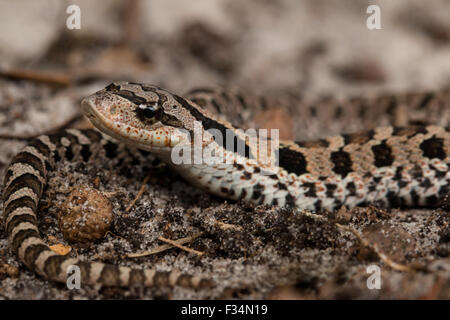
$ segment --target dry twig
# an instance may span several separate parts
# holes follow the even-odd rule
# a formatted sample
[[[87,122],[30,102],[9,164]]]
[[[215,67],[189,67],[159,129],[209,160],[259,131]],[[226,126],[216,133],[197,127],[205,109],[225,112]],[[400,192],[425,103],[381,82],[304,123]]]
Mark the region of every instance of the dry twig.
[[[361,234],[355,229],[348,226],[345,226],[338,223],[335,223],[336,227],[337,227],[342,230],[344,230],[350,232],[356,236],[360,243],[364,246],[372,249],[384,263],[393,269],[399,271],[413,271],[413,268],[410,267],[396,262],[391,259],[378,248],[377,244],[372,244],[361,236]]]
[[[216,222],[220,229],[225,230],[223,231],[230,230],[239,231],[243,231],[243,229],[242,227],[238,225],[230,224],[219,221]]]
[[[159,253],[165,251],[174,247],[178,247],[183,244],[191,242],[204,234],[202,231],[191,236],[179,239],[174,241],[170,239],[171,243],[170,244],[166,244],[161,246],[159,246],[151,250],[139,253],[135,253],[127,254],[127,257],[132,258],[142,257]],[[182,249],[186,248],[187,247],[182,247]],[[203,254],[202,251],[201,254]]]
[[[12,79],[23,80],[27,80],[35,82],[42,83],[50,85],[66,87],[71,85],[72,81],[70,77],[65,74],[54,72],[26,69],[12,69],[10,70],[0,71],[0,76]]]
[[[125,210],[126,213],[128,213],[135,204],[140,197],[141,197],[145,190],[147,184],[151,176],[150,173],[150,171],[144,179],[138,192],[138,193],[134,199]]]
[[[201,252],[184,246],[180,244],[173,240],[165,238],[161,236],[158,239],[171,245],[175,247],[179,248],[188,252],[193,253],[200,256],[204,254],[204,252]]]

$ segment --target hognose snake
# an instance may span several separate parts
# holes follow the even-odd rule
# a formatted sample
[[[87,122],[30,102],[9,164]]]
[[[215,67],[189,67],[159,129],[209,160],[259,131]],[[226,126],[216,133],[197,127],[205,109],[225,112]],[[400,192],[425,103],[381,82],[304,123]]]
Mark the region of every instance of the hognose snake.
[[[449,193],[450,179],[450,128],[432,125],[415,127],[381,127],[362,133],[342,135],[309,142],[290,142],[282,141],[263,156],[245,133],[200,107],[195,98],[187,99],[155,86],[126,82],[116,82],[83,100],[82,111],[99,130],[121,141],[151,152],[167,163],[189,181],[211,193],[230,199],[270,205],[293,206],[310,210],[334,210],[342,206],[351,207],[376,203],[388,206],[436,206]],[[41,238],[37,225],[38,204],[47,181],[47,174],[58,161],[77,159],[88,161],[96,155],[95,150],[113,144],[94,129],[83,130],[69,129],[59,134],[40,136],[28,144],[25,149],[14,157],[6,171],[3,195],[4,203],[4,219],[11,247],[26,266],[48,279],[65,282],[67,266],[74,265],[80,266],[83,284],[126,287],[138,284],[147,286],[160,285],[181,285],[193,288],[211,284],[208,280],[174,271],[164,272],[151,269],[135,269],[87,261],[55,254]],[[190,150],[195,154],[194,142],[195,130],[200,122],[200,134],[199,146],[229,161],[225,163],[209,163],[207,157],[198,163],[190,161],[174,164],[172,150],[185,146],[181,155]],[[225,140],[219,140],[212,134],[212,130],[223,135]],[[235,142],[241,143],[242,148],[237,148]]]

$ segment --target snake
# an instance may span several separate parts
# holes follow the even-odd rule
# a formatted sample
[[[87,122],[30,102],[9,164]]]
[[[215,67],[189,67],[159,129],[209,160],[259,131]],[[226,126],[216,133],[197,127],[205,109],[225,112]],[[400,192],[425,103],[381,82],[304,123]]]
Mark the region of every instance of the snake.
[[[38,227],[38,206],[50,173],[60,161],[95,161],[99,149],[114,158],[117,146],[123,143],[151,153],[166,163],[189,182],[207,192],[227,199],[263,205],[298,208],[313,211],[333,211],[342,207],[351,208],[358,206],[377,205],[388,207],[437,207],[449,193],[450,179],[450,126],[426,125],[400,127],[383,126],[362,132],[343,134],[310,141],[285,141],[263,132],[242,130],[216,114],[212,109],[225,111],[227,105],[244,104],[246,100],[236,92],[226,94],[220,93],[224,103],[217,103],[215,90],[198,89],[183,97],[154,85],[122,81],[113,83],[82,100],[81,109],[96,129],[66,129],[60,132],[35,138],[13,158],[6,170],[3,192],[4,220],[10,248],[29,269],[49,280],[65,283],[68,278],[68,268],[74,265],[79,267],[82,284],[125,287],[139,286],[182,286],[190,288],[199,288],[215,285],[213,280],[176,271],[159,271],[154,268],[142,269],[90,261],[58,254],[50,249],[41,236]],[[434,101],[429,94],[420,99],[421,108]]]

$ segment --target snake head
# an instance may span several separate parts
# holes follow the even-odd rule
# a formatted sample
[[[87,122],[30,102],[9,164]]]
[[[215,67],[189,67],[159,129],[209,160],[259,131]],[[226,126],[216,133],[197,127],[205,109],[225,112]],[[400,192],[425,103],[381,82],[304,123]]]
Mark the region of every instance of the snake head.
[[[184,131],[188,129],[191,120],[181,104],[176,101],[173,94],[156,86],[125,82],[114,82],[103,89],[83,99],[81,106],[83,112],[98,129],[120,140],[146,150],[153,151],[167,151],[182,142],[189,143],[189,139]]]

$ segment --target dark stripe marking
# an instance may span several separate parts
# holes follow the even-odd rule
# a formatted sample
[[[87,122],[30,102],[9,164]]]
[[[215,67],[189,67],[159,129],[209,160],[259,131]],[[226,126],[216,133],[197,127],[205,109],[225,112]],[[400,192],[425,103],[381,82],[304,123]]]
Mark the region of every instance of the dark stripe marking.
[[[137,96],[134,92],[126,90],[120,90],[116,92],[115,93],[115,94],[127,100],[136,105],[147,104],[147,100],[145,98]]]
[[[46,175],[44,164],[43,164],[41,159],[34,155],[26,151],[22,151],[15,156],[11,162],[10,166],[11,166],[16,163],[22,163],[30,165],[34,169],[39,172],[41,177],[45,177]]]
[[[107,286],[119,286],[120,284],[120,273],[119,268],[114,265],[106,264],[105,264],[103,268],[99,279],[98,282],[103,284]]]
[[[69,259],[69,257],[60,255],[54,255],[56,256],[51,256],[45,261],[44,268],[44,272],[51,280],[61,272],[61,266],[63,262],[67,259]],[[63,271],[66,272],[66,270]]]
[[[97,131],[92,129],[88,129],[81,132],[89,139],[91,143],[97,143],[101,141],[102,139],[102,135]]]
[[[20,214],[22,215],[18,215],[11,219],[8,224],[6,230],[8,235],[11,234],[12,230],[18,225],[23,222],[29,222],[34,225],[37,225],[37,222],[36,217],[29,214]]]
[[[344,179],[352,170],[352,161],[349,153],[341,150],[341,151],[332,152],[330,157],[334,165],[333,170],[335,173],[340,174]]]
[[[178,277],[176,284],[183,287],[191,287],[192,285],[192,276],[183,274]]]
[[[324,185],[326,186],[326,196],[330,198],[333,198],[334,197],[334,193],[337,188],[337,185],[335,184],[328,184]]]
[[[442,138],[436,138],[434,135],[433,137],[425,140],[420,144],[420,148],[423,152],[423,156],[428,158],[430,159],[437,158],[441,160],[444,160],[446,156],[444,149],[444,145],[443,140]]]
[[[13,194],[17,191],[26,187],[30,188],[35,194],[38,197],[40,197],[43,187],[41,181],[34,175],[30,173],[26,173],[14,179],[11,183],[4,191],[4,196],[6,200],[9,199],[12,194]]]
[[[307,168],[307,164],[305,156],[300,152],[289,149],[289,147],[280,147],[279,152],[279,166],[286,170],[289,173],[294,173],[298,175],[301,175],[308,172]]]
[[[71,161],[74,157],[75,156],[73,148],[73,146],[77,146],[78,145],[82,146],[82,145],[79,140],[78,137],[68,132],[67,131],[65,137],[70,141],[70,145],[66,149],[65,155],[67,160]]]
[[[386,166],[390,166],[393,164],[394,160],[394,156],[393,156],[391,147],[386,144],[386,141],[382,141],[382,143],[375,145],[371,147],[372,151],[373,152],[375,161],[374,162],[375,166],[379,168],[382,167]]]
[[[257,183],[253,188],[252,200],[256,200],[261,197],[262,193],[262,192],[265,188],[263,184]]]
[[[92,154],[91,150],[89,145],[82,145],[80,152],[80,154],[82,157],[83,161],[87,162],[90,158]]]
[[[10,202],[6,208],[4,210],[4,215],[5,219],[7,219],[10,213],[11,213],[18,208],[22,207],[26,207],[31,208],[32,211],[36,213],[37,209],[36,205],[34,201],[31,197],[27,196],[23,196],[23,197],[18,198]]]
[[[18,249],[25,239],[32,237],[40,238],[39,234],[36,230],[32,229],[26,229],[18,232],[12,240],[11,247],[13,252],[17,255],[18,253]]]
[[[194,106],[190,104],[183,98],[177,95],[173,95],[176,101],[182,105],[185,109],[189,111],[192,116],[198,121],[202,122],[203,127],[207,130],[212,129],[216,129],[220,131],[224,139],[222,147],[231,152],[239,153],[239,155],[249,158],[255,158],[251,153],[249,146],[240,137],[235,134],[232,129],[226,127],[222,124],[210,118],[205,116]],[[244,150],[241,149],[244,147]]]
[[[161,271],[157,271],[154,276],[154,285],[157,286],[166,286],[170,283],[169,279],[171,272]]]
[[[286,201],[285,206],[289,206],[294,207],[295,205],[295,199],[291,194],[287,194],[285,198]]]
[[[351,196],[355,196],[356,194],[356,186],[354,182],[352,181],[351,181],[347,183],[346,188],[349,192],[350,197]]]
[[[145,276],[143,271],[139,269],[132,269],[129,274],[129,280],[128,282],[131,286],[136,285],[141,285],[143,284],[145,280]]]
[[[304,193],[305,196],[314,198],[315,196],[316,198],[316,191],[315,184],[310,182],[309,182],[302,184],[302,187],[304,187],[308,189],[308,191]]]
[[[103,147],[105,151],[106,155],[108,158],[112,159],[116,158],[117,154],[118,145],[110,141],[108,141]]]
[[[39,153],[43,155],[47,158],[50,156],[51,151],[47,145],[43,143],[40,139],[34,139],[27,145],[34,147]]]
[[[38,244],[36,245],[32,245],[28,246],[24,254],[24,261],[27,266],[32,269],[36,268],[35,267],[35,262],[38,257],[42,252],[47,251],[51,251],[46,244]]]

